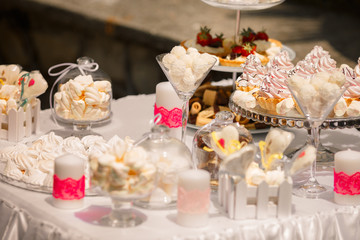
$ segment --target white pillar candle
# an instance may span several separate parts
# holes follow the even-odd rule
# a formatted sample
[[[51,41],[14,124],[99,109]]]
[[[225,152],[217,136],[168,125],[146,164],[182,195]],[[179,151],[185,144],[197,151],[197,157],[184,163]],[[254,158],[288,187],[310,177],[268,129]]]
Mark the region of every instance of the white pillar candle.
[[[167,81],[168,82],[161,82],[156,85],[156,103],[154,111],[154,114],[160,113],[162,116],[160,123],[170,127],[169,136],[176,138],[181,139],[181,134],[182,100],[178,96],[171,84]]]
[[[360,182],[358,181],[354,181],[349,179],[349,177],[355,178],[357,177],[360,181],[360,174],[354,175],[360,171],[360,152],[355,151],[348,149],[350,150],[341,151],[337,152],[334,157],[334,201],[339,204],[346,205],[360,205],[360,191],[356,189],[360,189],[360,186],[354,186],[352,185]],[[340,173],[343,172],[346,176]]]
[[[177,224],[187,227],[201,227],[207,225],[208,221],[208,215],[210,203],[210,175],[208,171],[202,170],[186,170],[188,171],[181,172],[178,177],[178,188],[177,211]]]
[[[84,175],[85,163],[84,159],[81,158],[72,154],[66,154],[61,156],[60,156],[55,159],[54,173],[53,196],[53,205],[56,207],[66,209],[72,209],[79,208],[83,206],[83,200],[85,193],[85,177]]]

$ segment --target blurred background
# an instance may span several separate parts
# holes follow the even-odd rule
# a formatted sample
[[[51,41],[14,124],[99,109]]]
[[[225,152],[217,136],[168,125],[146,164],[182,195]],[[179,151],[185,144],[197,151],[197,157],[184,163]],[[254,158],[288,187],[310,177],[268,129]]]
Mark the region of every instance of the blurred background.
[[[50,88],[55,79],[48,76],[48,68],[54,65],[67,62],[75,63],[78,57],[87,56],[93,58],[112,79],[114,99],[129,95],[154,93],[156,84],[166,80],[155,60],[157,54],[170,51],[172,47],[185,40],[195,37],[201,26],[208,26],[213,33],[222,33],[227,37],[235,34],[236,11],[212,7],[199,0],[83,0],[1,0],[0,17],[0,64],[19,64],[27,71],[39,69],[49,84],[47,92],[41,96],[43,110],[49,107],[49,94]],[[258,11],[241,11],[241,29],[250,27],[257,31],[265,29],[271,38],[277,39],[297,53],[294,63],[302,59],[316,45],[322,46],[336,60],[338,65],[347,64],[354,68],[360,55],[360,33],[359,29],[360,17],[358,13],[360,6],[360,0],[286,0],[283,4],[267,9]],[[225,78],[231,78],[231,73],[210,72],[210,81],[215,81]]]

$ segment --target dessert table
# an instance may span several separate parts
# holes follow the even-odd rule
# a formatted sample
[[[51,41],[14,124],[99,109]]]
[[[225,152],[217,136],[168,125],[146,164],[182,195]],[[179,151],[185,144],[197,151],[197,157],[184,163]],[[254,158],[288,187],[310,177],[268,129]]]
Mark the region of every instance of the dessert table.
[[[139,226],[132,228],[114,228],[97,225],[95,221],[110,212],[110,198],[99,196],[86,196],[83,209],[71,210],[64,210],[53,207],[51,203],[53,197],[49,194],[36,192],[16,187],[0,181],[0,239],[160,239],[269,239],[360,239],[360,206],[341,206],[334,203],[332,192],[318,199],[307,199],[293,196],[292,205],[292,217],[280,219],[273,218],[258,220],[253,219],[241,220],[231,220],[217,208],[216,195],[212,196],[212,202],[210,210],[210,220],[208,226],[201,228],[186,228],[176,224],[176,209],[162,210],[149,210],[137,208],[147,216],[147,220]],[[93,126],[92,131],[101,134],[105,139],[109,139],[116,134],[121,137],[129,136],[134,139],[139,139],[143,133],[150,131],[155,94],[147,95],[129,96],[112,101],[112,122],[101,126]],[[355,129],[322,130],[322,141],[325,146],[329,145],[342,149],[360,150],[360,133]],[[24,139],[23,142],[32,141],[38,137],[53,130],[57,133],[61,133],[64,128],[56,125],[51,119],[51,111],[48,109],[41,112],[40,132],[35,136]],[[296,134],[296,140],[292,143],[292,147],[297,147],[304,143],[306,134],[305,129],[288,129]],[[332,172],[321,171],[318,175],[318,181],[331,186],[333,181]],[[187,131],[186,142],[190,146],[195,130],[191,129]],[[253,133],[255,142],[264,139],[266,133]],[[1,146],[15,144],[5,141],[1,141]]]

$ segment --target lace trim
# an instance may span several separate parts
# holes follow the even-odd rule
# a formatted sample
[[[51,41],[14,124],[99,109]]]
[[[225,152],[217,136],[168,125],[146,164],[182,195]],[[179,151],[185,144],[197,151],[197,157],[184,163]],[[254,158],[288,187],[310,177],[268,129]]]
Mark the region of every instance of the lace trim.
[[[63,180],[59,179],[56,174],[55,176],[54,174],[53,191],[53,196],[54,198],[58,198],[64,200],[73,200],[82,199],[85,195],[85,176],[83,175],[79,180],[75,180],[71,178],[67,178]]]
[[[360,172],[356,172],[356,173],[350,176],[343,172],[336,172],[334,168],[334,192],[345,195],[353,195],[360,194]]]
[[[200,213],[204,213],[208,212],[210,203],[210,188],[202,191],[198,190],[188,191],[181,187],[178,187],[178,192],[177,207],[180,212],[193,214]]]
[[[167,126],[170,128],[177,128],[182,126],[182,110],[178,108],[175,108],[171,110],[167,110],[167,109],[163,107],[158,107],[155,103],[154,111],[154,115],[161,114],[161,119],[159,123],[157,124],[162,124]]]

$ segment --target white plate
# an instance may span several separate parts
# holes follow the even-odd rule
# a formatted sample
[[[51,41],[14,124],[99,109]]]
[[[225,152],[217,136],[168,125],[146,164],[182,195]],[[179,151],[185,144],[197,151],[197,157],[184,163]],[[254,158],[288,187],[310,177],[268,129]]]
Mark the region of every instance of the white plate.
[[[243,67],[236,67],[224,66],[217,64],[218,65],[213,65],[215,66],[211,69],[215,71],[226,72],[243,72]],[[289,55],[289,57],[291,61],[295,59],[296,55],[295,51],[289,47],[285,45],[283,45],[282,48],[282,50],[287,51]]]
[[[238,10],[260,10],[270,8],[280,4],[284,2],[286,0],[260,0],[255,2],[253,1],[244,1],[246,0],[239,2],[227,2],[229,3],[220,2],[216,0],[201,0],[205,3],[211,6],[215,7],[219,7],[227,9]]]
[[[270,126],[269,128],[257,129],[248,129],[251,134],[259,134],[266,133],[270,130]],[[201,128],[200,126],[197,126],[193,124],[188,123],[187,126],[192,129],[197,130]]]

